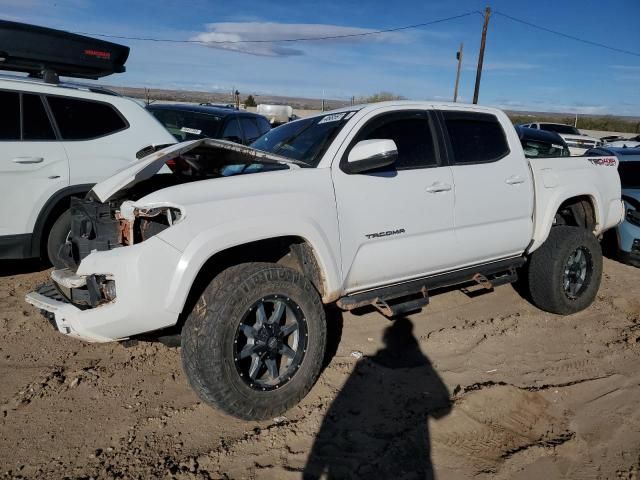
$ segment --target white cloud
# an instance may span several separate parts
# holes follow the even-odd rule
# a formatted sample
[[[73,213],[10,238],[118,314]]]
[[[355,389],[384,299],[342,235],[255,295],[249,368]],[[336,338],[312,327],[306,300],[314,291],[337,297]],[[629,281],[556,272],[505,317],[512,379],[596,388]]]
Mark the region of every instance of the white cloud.
[[[195,35],[190,39],[202,42],[208,47],[262,56],[294,56],[303,55],[304,51],[299,47],[304,44],[347,42],[373,41],[377,42],[390,41],[400,42],[404,37],[397,33],[389,33],[341,38],[318,41],[292,42],[285,42],[277,43],[278,40],[297,38],[317,38],[348,35],[358,35],[375,31],[370,29],[354,27],[349,27],[327,24],[290,24],[271,22],[223,22],[206,24],[207,31]],[[266,40],[266,42],[250,42],[255,40]]]

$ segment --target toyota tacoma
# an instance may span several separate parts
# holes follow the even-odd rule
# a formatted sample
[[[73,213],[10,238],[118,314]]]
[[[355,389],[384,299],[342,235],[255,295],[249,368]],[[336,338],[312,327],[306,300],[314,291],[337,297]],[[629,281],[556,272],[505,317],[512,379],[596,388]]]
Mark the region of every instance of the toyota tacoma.
[[[191,386],[206,403],[242,419],[264,419],[279,415],[300,401],[312,387],[321,370],[327,341],[327,305],[350,310],[370,305],[391,318],[426,307],[433,289],[455,285],[488,288],[520,280],[533,304],[546,311],[564,315],[586,309],[595,298],[601,281],[602,257],[598,236],[622,221],[624,211],[615,156],[526,159],[516,129],[502,111],[486,107],[404,101],[351,107],[298,120],[268,132],[249,147],[221,140],[203,139],[180,143],[157,152],[95,186],[85,199],[75,199],[71,206],[71,234],[61,254],[68,266],[52,271],[50,283],[27,295],[27,301],[41,310],[60,333],[95,343],[179,334],[183,366]]]

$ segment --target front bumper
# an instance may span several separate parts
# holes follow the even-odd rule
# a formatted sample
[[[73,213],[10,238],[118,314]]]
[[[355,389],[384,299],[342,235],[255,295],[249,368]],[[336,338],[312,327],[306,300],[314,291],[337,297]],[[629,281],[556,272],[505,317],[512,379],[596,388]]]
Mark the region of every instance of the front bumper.
[[[111,250],[92,253],[81,262],[76,276],[108,275],[116,283],[117,295],[115,299],[92,308],[87,306],[74,305],[58,292],[69,288],[69,284],[48,286],[27,294],[25,300],[41,310],[48,319],[61,333],[90,342],[103,342],[123,340],[132,336],[175,325],[180,312],[171,311],[168,307],[169,303],[169,285],[177,270],[181,252],[158,238],[154,237],[137,245],[118,248]],[[53,275],[60,280],[59,276]]]

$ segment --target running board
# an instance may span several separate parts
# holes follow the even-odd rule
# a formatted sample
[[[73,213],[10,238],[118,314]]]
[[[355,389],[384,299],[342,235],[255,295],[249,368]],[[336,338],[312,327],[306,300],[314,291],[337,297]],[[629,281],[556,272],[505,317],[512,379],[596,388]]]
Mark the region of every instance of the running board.
[[[365,306],[372,305],[388,318],[413,311],[419,310],[429,303],[429,290],[471,283],[477,284],[485,289],[491,290],[497,286],[515,282],[518,279],[516,269],[524,265],[525,259],[521,257],[509,259],[419,279],[403,283],[358,293],[341,298],[337,302],[337,306],[344,310],[351,310]]]
[[[416,294],[408,294],[404,293],[394,296],[390,295],[388,296],[375,298],[371,304],[384,315],[390,318],[400,315],[421,310],[425,306],[429,303],[429,297],[426,287],[424,287]]]

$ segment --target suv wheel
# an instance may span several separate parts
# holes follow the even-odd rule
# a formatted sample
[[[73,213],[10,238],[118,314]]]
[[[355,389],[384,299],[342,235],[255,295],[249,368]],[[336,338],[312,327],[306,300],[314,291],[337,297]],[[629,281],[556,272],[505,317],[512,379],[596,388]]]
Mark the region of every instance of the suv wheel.
[[[247,263],[228,268],[216,277],[205,290],[187,319],[182,331],[182,357],[183,367],[192,387],[205,402],[234,416],[248,420],[268,419],[281,414],[299,402],[309,391],[318,377],[323,361],[326,342],[326,323],[324,310],[320,297],[309,280],[293,269],[266,263]]]
[[[47,239],[46,250],[48,258],[55,268],[65,268],[66,264],[60,255],[60,248],[66,242],[71,229],[71,215],[69,210],[67,209],[59,216],[53,224],[49,232]]]
[[[583,227],[557,226],[552,228],[548,238],[542,246],[531,255],[528,267],[528,286],[531,299],[536,306],[548,312],[566,315],[580,311],[588,307],[594,300],[600,285],[602,272],[602,253],[600,245],[594,235]]]

